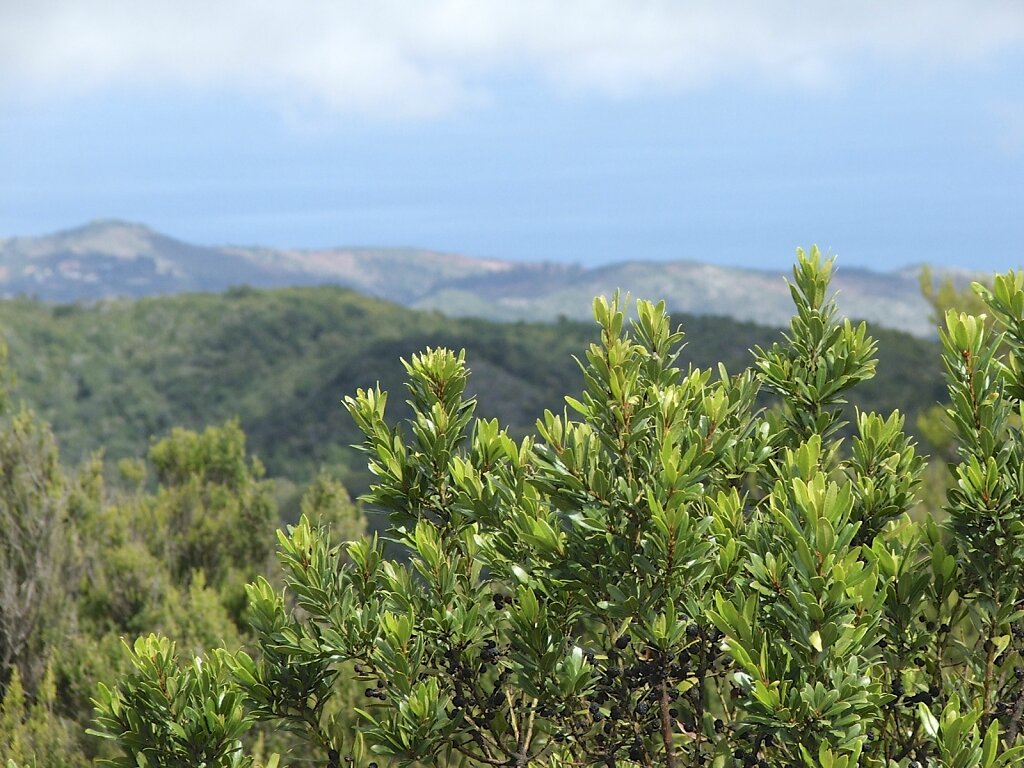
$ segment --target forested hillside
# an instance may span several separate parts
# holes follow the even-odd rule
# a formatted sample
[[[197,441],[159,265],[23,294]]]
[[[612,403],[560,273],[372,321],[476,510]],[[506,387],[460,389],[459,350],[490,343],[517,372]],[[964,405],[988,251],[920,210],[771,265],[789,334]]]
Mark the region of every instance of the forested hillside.
[[[110,459],[144,454],[151,439],[177,426],[199,428],[237,417],[270,475],[304,483],[324,464],[343,478],[355,494],[365,489],[367,476],[362,458],[350,446],[360,438],[339,403],[344,396],[377,383],[394,394],[390,414],[397,419],[408,415],[401,392],[405,373],[399,361],[430,345],[466,350],[471,373],[470,390],[479,398],[479,413],[509,425],[513,434],[525,434],[546,408],[561,410],[563,393],[579,391],[582,377],[572,355],[579,356],[596,332],[590,323],[502,324],[416,312],[335,287],[265,290],[238,289],[222,294],[200,294],[107,302],[91,306],[46,304],[23,299],[0,302],[0,330],[10,349],[10,365],[17,377],[13,393],[30,404],[53,426],[67,461],[74,462],[100,447]],[[900,408],[912,429],[916,414],[944,396],[935,344],[900,333],[872,329],[879,341],[879,375],[856,391],[854,403],[869,402],[880,412]],[[721,359],[732,372],[750,364],[750,348],[777,340],[781,332],[719,317],[674,317],[687,333],[683,361],[706,367]]]

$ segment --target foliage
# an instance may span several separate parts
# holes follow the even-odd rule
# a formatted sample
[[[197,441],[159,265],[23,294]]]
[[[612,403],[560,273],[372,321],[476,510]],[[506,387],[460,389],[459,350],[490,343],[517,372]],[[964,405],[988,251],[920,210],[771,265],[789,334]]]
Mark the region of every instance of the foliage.
[[[995,334],[973,315],[948,312],[942,342],[958,455],[944,521],[910,518],[924,464],[897,413],[858,412],[847,428],[842,407],[852,390],[875,374],[874,343],[863,327],[837,322],[827,287],[832,262],[800,252],[791,289],[797,312],[784,342],[757,348],[753,367],[735,374],[679,365],[682,331],[673,327],[662,306],[640,301],[630,323],[618,298],[593,304],[600,335],[582,359],[583,391],[561,414],[545,411],[534,435],[516,440],[494,420],[476,418],[464,355],[433,347],[405,361],[412,417],[402,426],[388,419],[386,391],[363,388],[345,402],[358,427],[375,481],[365,500],[389,516],[388,538],[406,552],[391,559],[377,535],[339,544],[305,515],[278,538],[285,590],[259,579],[247,589],[257,652],[218,653],[252,718],[284,728],[304,740],[303,752],[338,767],[343,754],[359,767],[387,757],[401,764],[573,766],[963,767],[993,768],[1024,761],[1024,601],[1018,591],[1024,565],[1024,450],[1018,417],[1024,395],[1024,278],[1012,273],[976,289],[998,322]],[[356,681],[365,689],[357,739],[339,715],[338,702]],[[105,731],[130,755],[132,730]],[[110,707],[101,695],[100,721]],[[765,410],[764,393],[778,398]]]
[[[941,330],[945,327],[947,313],[953,310],[982,318],[989,331],[993,329],[996,321],[982,296],[969,285],[957,283],[949,274],[937,280],[929,267],[925,266],[920,273],[920,283],[922,294],[931,308],[931,318],[935,326]],[[946,420],[945,405],[934,404],[922,411],[917,418],[917,427],[935,451],[946,461],[954,461],[956,456],[955,435]]]
[[[137,640],[130,649],[131,673],[112,690],[101,683],[96,701],[97,713],[95,735],[116,740],[123,750],[123,756],[101,762],[116,768],[176,768],[184,765],[214,768],[249,768],[253,761],[243,755],[240,738],[250,726],[239,693],[226,685],[227,671],[219,656],[197,657],[187,666],[179,666],[171,641],[151,635]]]

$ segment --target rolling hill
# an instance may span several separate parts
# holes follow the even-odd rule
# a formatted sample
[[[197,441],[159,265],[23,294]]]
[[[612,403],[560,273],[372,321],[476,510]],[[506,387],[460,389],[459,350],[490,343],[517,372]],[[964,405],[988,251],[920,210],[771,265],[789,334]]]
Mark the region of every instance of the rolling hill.
[[[302,250],[249,247],[206,247],[185,243],[135,223],[100,221],[43,237],[0,239],[0,296],[32,296],[52,302],[89,302],[112,297],[136,297],[197,291],[218,292],[233,286],[273,287],[324,284],[340,285],[414,309],[437,310],[447,315],[509,321],[588,320],[592,297],[619,289],[637,296],[664,299],[671,311],[695,315],[727,315],[735,319],[776,327],[785,326],[790,315],[790,297],[781,273],[716,266],[692,261],[655,262],[629,261],[592,268],[564,264],[503,261],[408,248],[347,248]],[[921,297],[915,268],[888,273],[842,268],[841,258],[835,282],[841,310],[848,315],[920,336],[934,336],[927,306]]]
[[[359,388],[378,383],[392,393],[388,408],[393,418],[406,417],[401,359],[432,345],[466,350],[479,415],[497,418],[517,435],[526,435],[545,408],[562,410],[564,394],[578,394],[583,381],[575,360],[596,335],[593,323],[497,323],[410,310],[338,287],[326,286],[268,290],[234,289],[222,294],[207,293],[100,302],[90,305],[58,305],[23,299],[0,301],[0,337],[6,340],[16,381],[13,394],[31,405],[54,426],[68,463],[75,463],[94,450],[104,448],[108,459],[143,455],[151,439],[179,425],[194,428],[238,417],[253,449],[273,475],[304,483],[323,465],[330,467],[356,492],[364,490],[368,481],[364,458],[350,447],[360,436],[339,401]],[[915,415],[945,396],[936,342],[876,328],[880,358],[878,376],[855,391],[850,403],[886,411],[900,407],[913,429]],[[750,347],[772,343],[779,331],[719,317],[676,315],[688,335],[681,362],[706,367],[722,360],[733,373],[751,363]]]

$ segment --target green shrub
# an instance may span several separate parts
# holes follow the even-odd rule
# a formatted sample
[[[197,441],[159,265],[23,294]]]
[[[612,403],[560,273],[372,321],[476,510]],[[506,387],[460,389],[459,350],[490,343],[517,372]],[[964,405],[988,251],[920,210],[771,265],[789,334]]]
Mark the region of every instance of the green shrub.
[[[261,579],[249,587],[249,614],[260,652],[216,655],[232,673],[231,702],[245,700],[249,715],[226,718],[234,735],[247,717],[293,731],[304,740],[303,755],[337,768],[345,755],[360,767],[388,758],[401,764],[537,766],[946,766],[990,768],[1024,761],[1024,610],[1024,451],[1020,416],[1024,387],[1024,278],[1011,273],[980,292],[997,321],[996,334],[974,317],[949,312],[942,340],[958,456],[943,523],[911,512],[923,464],[898,414],[858,413],[845,446],[841,407],[850,389],[873,376],[875,346],[863,327],[838,322],[827,292],[832,262],[800,252],[791,288],[797,312],[784,342],[755,351],[754,366],[737,374],[676,366],[683,333],[672,328],[662,306],[640,301],[628,325],[618,298],[593,304],[601,336],[584,354],[584,390],[562,414],[545,413],[534,436],[516,443],[495,421],[475,420],[464,355],[431,348],[405,362],[413,419],[395,428],[385,418],[388,394],[374,388],[346,398],[376,480],[365,501],[390,516],[389,538],[406,550],[402,559],[389,558],[377,537],[339,544],[306,517],[279,537],[285,591]],[[127,765],[162,748],[156,735],[187,727],[180,714],[139,702],[153,676],[142,668],[98,699],[98,729],[120,746]],[[357,724],[342,716],[336,701],[356,681],[365,690]],[[133,715],[158,721],[152,737],[124,724]],[[1005,362],[994,351],[1004,342],[1011,351]],[[191,670],[167,666],[169,678]]]

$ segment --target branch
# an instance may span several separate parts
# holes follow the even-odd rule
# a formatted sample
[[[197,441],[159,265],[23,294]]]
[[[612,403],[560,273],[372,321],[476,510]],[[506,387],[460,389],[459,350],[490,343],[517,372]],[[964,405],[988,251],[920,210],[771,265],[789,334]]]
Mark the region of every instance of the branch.
[[[666,768],[676,768],[676,759],[674,743],[674,734],[670,712],[670,703],[667,684],[664,678],[661,682],[660,710],[662,730],[662,738],[665,746],[666,754]]]
[[[1020,729],[1021,721],[1024,716],[1024,690],[1018,694],[1010,720],[1010,726],[1007,733],[1007,743],[1011,746],[1015,743]]]

